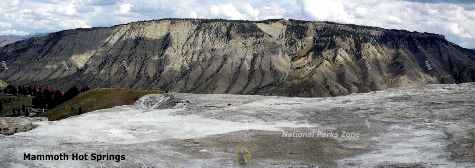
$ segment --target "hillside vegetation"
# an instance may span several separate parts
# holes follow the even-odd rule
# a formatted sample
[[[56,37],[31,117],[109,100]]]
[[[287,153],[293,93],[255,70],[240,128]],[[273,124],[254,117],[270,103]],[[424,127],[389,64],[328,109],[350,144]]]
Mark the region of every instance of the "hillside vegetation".
[[[105,88],[99,88],[101,89],[96,89],[85,92],[59,105],[55,108],[50,110],[48,113],[48,120],[58,120],[66,118],[72,116],[96,110],[122,105],[128,105],[132,104],[141,97],[148,94],[154,94],[161,93],[157,90],[139,90],[127,89]]]
[[[32,97],[30,96],[20,96],[6,95],[4,96],[0,96],[0,116],[10,116],[14,115],[15,116],[21,114],[25,114],[26,108],[32,106]]]

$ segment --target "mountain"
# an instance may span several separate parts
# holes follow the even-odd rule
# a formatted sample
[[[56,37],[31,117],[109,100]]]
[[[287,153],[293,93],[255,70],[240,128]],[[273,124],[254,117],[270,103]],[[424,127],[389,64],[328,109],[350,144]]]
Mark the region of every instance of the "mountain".
[[[152,88],[167,91],[202,93],[256,94],[294,96],[331,96],[389,88],[432,83],[458,83],[475,81],[475,53],[450,42],[441,35],[326,22],[316,22],[292,20],[239,21],[223,20],[180,19],[162,19],[164,20],[144,21],[107,27],[67,30],[29,39],[0,48],[0,60],[5,61],[8,69],[0,72],[0,78],[15,84],[49,84],[57,87],[66,88],[76,85],[87,85],[92,88],[103,87],[124,87],[148,89]]]
[[[9,35],[0,35],[0,47],[2,47],[8,44],[13,43],[17,41],[22,40],[28,38],[25,36]]]

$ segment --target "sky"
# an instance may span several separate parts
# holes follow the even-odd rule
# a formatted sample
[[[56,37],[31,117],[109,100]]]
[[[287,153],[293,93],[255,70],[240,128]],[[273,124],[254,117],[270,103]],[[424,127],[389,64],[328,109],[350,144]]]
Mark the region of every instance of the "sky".
[[[282,18],[315,21],[329,21],[381,27],[386,28],[435,33],[443,35],[449,40],[467,48],[475,48],[475,0],[207,0],[78,0],[5,0],[0,3],[0,35],[14,34],[21,35],[52,32],[66,29],[116,25],[141,20],[148,20],[166,18],[216,18],[240,20],[258,20]]]

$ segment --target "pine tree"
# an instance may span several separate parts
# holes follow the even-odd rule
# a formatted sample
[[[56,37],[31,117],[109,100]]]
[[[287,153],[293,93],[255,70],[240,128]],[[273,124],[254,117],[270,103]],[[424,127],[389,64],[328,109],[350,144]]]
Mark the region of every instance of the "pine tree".
[[[5,93],[9,94],[16,95],[18,94],[18,90],[15,86],[11,85],[8,85],[5,89]]]
[[[63,101],[64,103],[64,95],[61,91],[57,90],[53,93],[53,105],[55,106],[61,104]]]
[[[80,92],[83,93],[81,92],[85,92],[91,89],[87,86],[86,86],[82,88],[81,88]]]
[[[79,89],[75,86],[71,88],[67,91],[66,92],[64,95],[64,99],[65,101],[71,99],[80,93]]]

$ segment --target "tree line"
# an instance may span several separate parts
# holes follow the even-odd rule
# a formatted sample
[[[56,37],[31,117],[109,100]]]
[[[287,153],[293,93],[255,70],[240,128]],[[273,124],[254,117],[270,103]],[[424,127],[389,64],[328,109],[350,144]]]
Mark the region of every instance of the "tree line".
[[[89,87],[78,88],[76,85],[72,87],[65,92],[62,91],[49,86],[40,86],[36,85],[32,86],[19,86],[9,85],[2,91],[6,94],[17,96],[32,96],[32,105],[34,108],[51,109],[60,104],[66,101],[71,99],[76,96],[82,92],[89,90]]]

